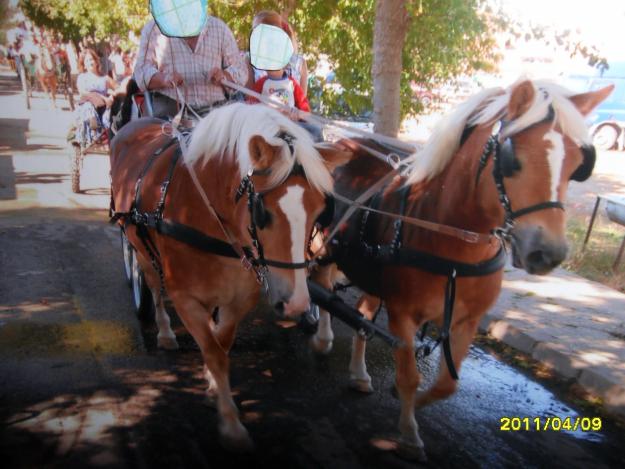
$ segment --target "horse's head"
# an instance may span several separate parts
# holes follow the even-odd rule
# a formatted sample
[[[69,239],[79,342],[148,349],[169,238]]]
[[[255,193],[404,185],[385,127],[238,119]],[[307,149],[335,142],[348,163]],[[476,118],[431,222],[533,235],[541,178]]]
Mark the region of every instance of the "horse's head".
[[[223,205],[220,216],[242,245],[250,247],[262,271],[266,270],[271,304],[289,316],[295,316],[307,309],[310,301],[306,280],[308,247],[314,223],[326,206],[326,194],[331,193],[333,184],[330,172],[337,154],[322,155],[316,149],[308,132],[275,110],[259,105],[232,104],[213,111],[196,126],[188,152],[187,165],[202,157],[216,162],[211,171],[220,171],[221,192],[216,198],[224,192],[222,187],[229,187],[226,204],[235,203],[234,208]]]
[[[502,97],[509,97],[498,133],[491,138],[493,158],[491,162],[494,185],[480,182],[484,209],[492,211],[497,210],[504,218],[503,233],[510,239],[514,265],[534,274],[546,274],[565,259],[568,249],[565,237],[565,220],[564,203],[569,181],[584,181],[591,175],[595,162],[595,154],[583,118],[612,91],[612,86],[595,91],[577,95],[572,95],[562,88],[549,84],[524,81],[513,86],[509,92]]]
[[[316,152],[312,144],[307,148],[297,148],[294,136],[285,132],[279,132],[276,137],[268,141],[260,135],[253,136],[249,142],[250,158],[253,169],[249,178],[252,182],[253,192],[247,191],[247,216],[239,217],[241,229],[247,230],[252,245],[258,240],[256,255],[265,258],[268,268],[269,300],[274,307],[289,317],[297,316],[308,308],[310,300],[306,281],[307,277],[306,261],[314,225],[327,209],[326,194],[331,188],[330,168],[342,161],[340,152]],[[272,178],[287,168],[288,172],[284,175]],[[306,150],[306,154],[301,154],[294,162],[295,154]]]

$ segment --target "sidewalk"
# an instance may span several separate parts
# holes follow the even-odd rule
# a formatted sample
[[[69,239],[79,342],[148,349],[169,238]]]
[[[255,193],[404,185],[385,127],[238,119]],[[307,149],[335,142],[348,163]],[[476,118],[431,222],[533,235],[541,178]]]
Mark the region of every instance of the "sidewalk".
[[[56,139],[65,141],[68,131],[73,121],[73,113],[69,109],[69,102],[62,96],[57,94],[56,110],[52,109],[51,102],[45,93],[35,91],[31,100],[31,109],[27,110],[23,102],[23,98],[20,82],[15,73],[5,66],[0,66],[0,79],[6,96],[14,96],[16,105],[12,105],[9,109],[4,109],[5,120],[9,115],[12,120],[21,120],[27,122],[26,137],[31,145],[41,139]]]
[[[480,324],[480,329],[506,344],[527,354],[555,370],[561,377],[573,379],[586,390],[602,399],[607,411],[625,417],[625,294],[559,269],[546,276],[533,276],[519,269],[507,268],[500,298]]]

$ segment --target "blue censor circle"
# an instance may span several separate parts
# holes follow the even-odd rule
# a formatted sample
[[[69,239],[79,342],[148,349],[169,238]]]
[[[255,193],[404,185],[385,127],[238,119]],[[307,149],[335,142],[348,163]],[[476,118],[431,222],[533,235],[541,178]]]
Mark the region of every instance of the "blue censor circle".
[[[208,0],[150,0],[150,11],[163,35],[170,37],[190,37],[199,35],[207,20],[207,6]]]
[[[250,60],[252,65],[257,69],[270,71],[282,69],[288,64],[294,52],[293,43],[285,31],[280,28],[271,25],[261,24],[254,28],[250,37]]]

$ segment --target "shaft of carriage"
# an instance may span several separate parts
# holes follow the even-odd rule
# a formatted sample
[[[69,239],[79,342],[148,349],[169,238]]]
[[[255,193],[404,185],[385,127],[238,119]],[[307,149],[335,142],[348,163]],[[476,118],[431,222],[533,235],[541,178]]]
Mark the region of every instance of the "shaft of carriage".
[[[327,290],[316,282],[308,279],[308,287],[311,299],[316,304],[357,332],[366,339],[370,339],[377,336],[393,348],[397,348],[403,346],[403,342],[383,328],[368,320],[357,310],[347,304],[336,294]]]

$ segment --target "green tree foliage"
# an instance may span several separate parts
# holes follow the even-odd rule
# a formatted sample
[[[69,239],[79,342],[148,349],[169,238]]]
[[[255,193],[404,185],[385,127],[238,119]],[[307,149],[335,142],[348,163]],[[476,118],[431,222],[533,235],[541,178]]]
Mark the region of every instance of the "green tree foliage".
[[[131,31],[139,31],[148,18],[148,12],[147,1],[140,0],[20,0],[19,5],[27,17],[31,19],[36,26],[47,28],[58,33],[66,40],[77,42],[85,36],[89,36],[99,40],[110,38],[114,34],[124,37]]]
[[[223,1],[213,0],[210,4],[214,14],[222,18],[236,32],[241,48],[246,47],[254,14],[263,9],[271,9],[288,15],[288,19],[297,33],[302,52],[311,58],[308,63],[310,70],[314,68],[321,54],[325,54],[334,68],[340,88],[324,88],[324,101],[337,111],[347,108],[356,113],[371,109],[372,83],[371,75],[373,32],[375,13],[375,0],[320,0],[282,1],[278,0],[240,1]],[[419,103],[412,99],[411,82],[434,86],[460,73],[480,69],[488,69],[496,57],[492,53],[494,42],[490,27],[489,12],[482,8],[482,0],[418,0],[406,2],[411,18],[410,28],[403,48],[403,69],[401,95],[402,113],[418,110]]]
[[[6,43],[6,31],[13,26],[12,21],[12,17],[15,12],[15,10],[11,5],[9,0],[0,0],[0,43]]]
[[[301,52],[307,56],[309,70],[314,70],[320,58],[325,55],[333,67],[339,86],[329,87],[310,86],[309,96],[317,91],[323,93],[323,101],[329,111],[359,113],[372,108],[372,49],[376,0],[209,0],[210,12],[225,21],[235,33],[241,49],[247,49],[253,16],[259,11],[269,9],[280,12],[296,30]],[[492,70],[498,60],[495,44],[495,34],[505,30],[511,31],[516,40],[527,34],[535,38],[546,37],[545,29],[524,27],[508,18],[500,11],[493,11],[486,0],[405,0],[410,17],[409,29],[404,44],[397,44],[402,49],[403,63],[401,82],[402,114],[418,111],[421,104],[412,97],[411,82],[428,88],[434,87],[460,74],[470,74],[477,70]],[[91,36],[96,39],[106,39],[115,34],[123,38],[131,31],[138,33],[148,19],[148,0],[20,0],[19,4],[23,11],[37,25],[57,31],[67,40],[79,41],[83,36]],[[596,50],[572,39],[565,34],[554,34],[552,40],[559,41],[574,54],[580,54],[599,64],[601,59]]]

